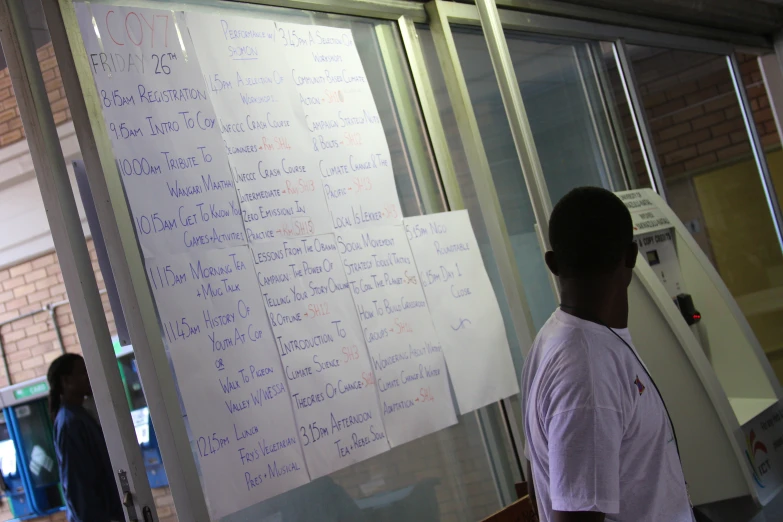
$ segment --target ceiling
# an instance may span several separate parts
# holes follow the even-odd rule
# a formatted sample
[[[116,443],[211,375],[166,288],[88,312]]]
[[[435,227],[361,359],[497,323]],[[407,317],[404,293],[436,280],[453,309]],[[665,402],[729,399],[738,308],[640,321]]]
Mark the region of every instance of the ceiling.
[[[667,20],[720,29],[765,36],[771,36],[783,27],[783,0],[555,0],[550,3],[567,4],[605,9],[618,12]],[[545,5],[549,1],[519,0],[520,6],[536,4]]]
[[[544,11],[554,4],[559,6],[558,12],[562,12],[570,5],[602,9],[627,14],[683,23],[768,37],[783,29],[783,0],[504,0],[496,0],[500,4],[513,3],[524,9],[534,11]],[[36,48],[50,41],[41,6],[40,0],[22,0],[27,11]],[[5,59],[0,52],[0,69],[5,68]],[[467,0],[457,0],[467,3],[474,3]],[[633,25],[633,21],[629,19],[629,25]],[[424,0],[412,0],[422,3]]]

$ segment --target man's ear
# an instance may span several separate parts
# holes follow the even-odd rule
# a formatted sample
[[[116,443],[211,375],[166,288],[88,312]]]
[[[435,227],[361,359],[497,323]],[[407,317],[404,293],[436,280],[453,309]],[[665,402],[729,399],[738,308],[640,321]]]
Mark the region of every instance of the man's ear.
[[[631,269],[635,267],[637,259],[638,253],[638,246],[634,241],[629,246],[626,253],[625,263],[625,267]]]
[[[557,262],[555,254],[553,251],[547,251],[544,256],[546,264],[551,272],[556,276],[559,276],[559,271]]]

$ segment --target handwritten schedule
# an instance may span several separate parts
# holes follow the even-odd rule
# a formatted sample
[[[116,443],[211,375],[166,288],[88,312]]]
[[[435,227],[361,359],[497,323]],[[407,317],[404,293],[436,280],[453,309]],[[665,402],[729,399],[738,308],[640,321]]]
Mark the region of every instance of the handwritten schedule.
[[[289,66],[287,77],[297,90],[304,113],[309,142],[318,159],[319,171],[323,181],[323,189],[332,217],[332,223],[336,232],[348,228],[400,223],[402,218],[389,151],[381,121],[350,30],[318,26],[308,26],[282,23],[278,24],[277,41],[281,45]]]
[[[463,413],[518,392],[501,316],[465,212],[410,218],[403,222],[386,136],[350,29],[280,23],[254,18],[119,7],[85,2],[75,4],[84,43],[159,313],[163,336],[172,358],[212,516],[216,519],[457,422],[447,370]]]
[[[500,310],[471,227],[467,211],[457,211],[405,218],[405,229],[416,263],[438,336],[443,343],[444,352],[460,412],[466,413],[519,392],[517,381]]]
[[[373,366],[383,414],[384,422],[391,445],[396,446],[457,423],[441,345],[435,332],[410,248],[403,227],[398,225],[349,230],[336,234],[338,249],[348,280]]]
[[[383,452],[389,448],[377,396],[375,379],[351,296],[350,285],[342,268],[334,235],[327,234],[301,239],[281,240],[255,245],[253,249],[255,266],[264,301],[277,343],[292,399],[301,442],[310,474],[314,479]]]
[[[247,246],[189,253],[147,259],[148,278],[154,293],[165,335],[179,380],[179,385],[199,458],[211,511],[216,519],[305,483],[309,480],[292,412],[287,384],[258,288],[251,252]]]
[[[285,237],[295,237],[325,233],[332,231],[331,220],[323,192],[318,160],[309,139],[303,110],[280,45],[276,40],[276,30],[273,22],[254,18],[224,17],[191,13],[187,17],[189,31],[199,36],[194,40],[209,94],[218,117],[217,124],[223,137],[237,190],[248,239],[253,242]]]
[[[130,205],[138,238],[145,256],[235,246],[247,243],[241,213],[221,136],[193,46],[180,17],[169,11],[152,10],[79,3],[76,8],[89,63],[97,86],[107,130],[112,141],[116,160]]]

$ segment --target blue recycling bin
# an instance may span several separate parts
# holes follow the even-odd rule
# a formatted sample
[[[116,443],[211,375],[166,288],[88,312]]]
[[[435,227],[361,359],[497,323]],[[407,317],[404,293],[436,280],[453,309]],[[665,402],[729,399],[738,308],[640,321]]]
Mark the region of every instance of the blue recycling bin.
[[[19,519],[36,516],[25,490],[24,484],[18,464],[16,447],[11,435],[4,413],[0,421],[0,471],[3,481],[3,497],[9,505],[14,518]]]
[[[48,409],[48,402],[46,396],[6,407],[4,413],[10,435],[15,445],[16,455],[16,467],[30,508],[35,516],[44,516],[64,509],[64,503],[53,440],[52,425]],[[16,501],[22,508],[24,503],[20,501],[21,495]],[[17,517],[23,519],[23,514]]]

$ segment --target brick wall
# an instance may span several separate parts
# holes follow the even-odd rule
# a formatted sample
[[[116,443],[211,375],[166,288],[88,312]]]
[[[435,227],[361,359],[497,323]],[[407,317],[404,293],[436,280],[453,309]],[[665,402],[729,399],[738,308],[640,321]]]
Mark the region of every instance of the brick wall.
[[[665,178],[670,179],[699,173],[750,156],[751,149],[725,58],[720,56],[680,51],[650,50],[636,48],[632,54],[633,66],[652,133],[657,155]],[[767,148],[779,145],[779,138],[756,57],[739,55],[740,67],[762,144]],[[614,89],[640,186],[650,186],[631,119],[618,77],[614,76]]]
[[[37,54],[55,122],[58,125],[71,119],[70,113],[59,69],[57,65],[52,44],[48,43],[37,50]],[[0,147],[3,147],[24,139],[24,132],[8,69],[0,70]]]
[[[61,302],[67,299],[62,275],[56,253],[51,253],[10,268],[0,270],[0,323],[54,304],[54,319],[60,327],[65,351],[80,353],[81,351],[70,305]],[[7,357],[9,373],[1,372],[0,387],[45,375],[50,362],[62,353],[50,313],[44,311],[0,326],[0,340]],[[37,54],[55,123],[59,125],[72,119],[52,45],[48,43],[37,50]],[[7,68],[0,71],[0,148],[24,139],[24,130]],[[173,522],[177,521],[169,488],[163,488],[154,492],[161,522]],[[90,240],[88,244],[99,285],[103,289],[103,281],[98,266],[93,244]],[[102,298],[110,329],[115,333],[113,319],[105,293]],[[12,518],[7,504],[0,507],[0,521]],[[64,514],[57,514],[39,520],[65,520]]]
[[[0,271],[0,323],[10,322],[0,326],[0,339],[8,361],[8,376],[0,369],[0,387],[45,375],[50,362],[61,354],[63,349],[68,352],[82,353],[70,305],[64,302],[67,298],[62,274],[56,253],[51,253]],[[161,522],[177,522],[172,500],[168,487],[153,491]],[[88,246],[99,287],[104,288],[103,279],[98,266],[94,245],[90,239]],[[110,330],[115,335],[114,322],[107,295],[103,294],[102,299]],[[4,505],[0,510],[0,520],[7,520],[11,518],[8,506]],[[37,520],[64,521],[64,514],[57,514]],[[54,326],[53,319],[60,328],[64,346],[60,346]],[[54,320],[45,308],[54,305]],[[20,319],[13,319],[33,312],[38,312]]]

